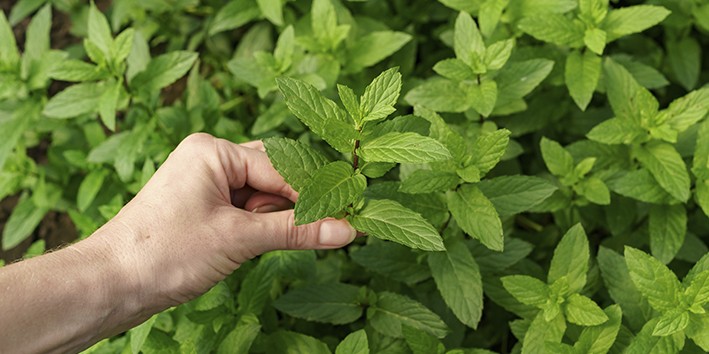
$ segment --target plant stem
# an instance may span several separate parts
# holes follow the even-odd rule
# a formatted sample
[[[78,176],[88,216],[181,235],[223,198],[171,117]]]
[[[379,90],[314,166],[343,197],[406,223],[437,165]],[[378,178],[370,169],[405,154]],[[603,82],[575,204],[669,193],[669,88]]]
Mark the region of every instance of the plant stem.
[[[357,149],[358,149],[360,144],[360,140],[355,140],[355,142],[353,152],[353,169],[356,170],[357,170],[359,163],[359,157],[357,154]]]

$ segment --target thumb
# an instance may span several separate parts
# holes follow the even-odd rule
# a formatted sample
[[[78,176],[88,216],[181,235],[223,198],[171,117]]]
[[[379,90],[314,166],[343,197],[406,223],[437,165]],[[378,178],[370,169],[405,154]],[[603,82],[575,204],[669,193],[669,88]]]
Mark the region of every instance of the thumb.
[[[291,209],[283,211],[267,213],[255,213],[251,216],[258,221],[252,224],[257,226],[260,230],[255,230],[253,226],[246,228],[255,249],[262,253],[274,250],[330,249],[343,247],[352,242],[356,236],[356,231],[347,221],[330,218],[304,225],[296,226],[294,220],[294,211]]]

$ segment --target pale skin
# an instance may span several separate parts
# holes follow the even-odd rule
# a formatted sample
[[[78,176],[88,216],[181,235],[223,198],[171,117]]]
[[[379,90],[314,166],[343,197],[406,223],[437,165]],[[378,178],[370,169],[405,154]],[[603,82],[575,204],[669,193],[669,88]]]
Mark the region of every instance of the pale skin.
[[[78,352],[102,339],[122,332],[148,319],[151,315],[199,296],[247,261],[268,251],[280,249],[333,249],[349,244],[357,234],[346,221],[330,219],[295,227],[292,206],[298,195],[273,168],[260,141],[239,145],[204,134],[195,134],[185,139],[175,150],[141,191],[110,221],[86,239],[57,251],[0,268],[0,353]]]

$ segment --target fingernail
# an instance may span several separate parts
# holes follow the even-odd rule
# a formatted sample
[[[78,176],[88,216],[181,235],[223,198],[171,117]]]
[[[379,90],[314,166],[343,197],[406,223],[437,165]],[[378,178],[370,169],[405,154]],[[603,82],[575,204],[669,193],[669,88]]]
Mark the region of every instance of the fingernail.
[[[251,213],[266,213],[276,211],[280,209],[277,206],[273,205],[267,205],[269,204],[261,206],[252,209]]]
[[[345,221],[339,220],[329,220],[322,223],[319,230],[319,242],[321,246],[336,247],[346,245],[353,241],[356,235],[356,230]]]

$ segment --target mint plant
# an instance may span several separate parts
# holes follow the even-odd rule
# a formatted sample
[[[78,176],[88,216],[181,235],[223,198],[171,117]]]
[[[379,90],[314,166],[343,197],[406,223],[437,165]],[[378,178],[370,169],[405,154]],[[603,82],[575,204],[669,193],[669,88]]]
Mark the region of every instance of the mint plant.
[[[367,177],[379,177],[398,162],[423,163],[450,159],[451,155],[444,145],[434,139],[407,130],[407,119],[414,119],[406,116],[381,123],[393,112],[401,87],[401,74],[394,68],[384,72],[369,84],[360,98],[347,86],[338,86],[338,92],[346,110],[321,95],[312,85],[290,78],[279,78],[277,82],[289,108],[305,125],[337,151],[350,156],[349,161],[330,161],[319,152],[302,143],[282,138],[271,138],[265,141],[266,150],[274,166],[299,193],[299,199],[295,208],[295,224],[305,224],[330,216],[347,216],[354,227],[373,236],[423,250],[443,250],[443,244],[435,228],[418,214],[392,200],[368,200],[362,195],[367,186]]]
[[[344,1],[340,0],[130,1],[98,2],[22,0],[0,6],[0,227],[3,231],[0,265],[42,253],[74,238],[90,235],[132,198],[183,138],[199,130],[237,143],[261,139],[276,168],[301,196],[294,208],[298,225],[328,217],[345,218],[365,235],[341,251],[273,251],[245,264],[201,298],[159,314],[127,333],[102,341],[86,352],[349,353],[702,353],[708,351],[705,278],[709,208],[709,134],[706,54],[709,5],[706,0],[609,1],[605,0],[414,0]]]
[[[659,23],[667,17],[670,12],[661,6],[641,5],[609,10],[609,0],[578,0],[578,6],[571,16],[566,13],[542,13],[522,19],[519,23],[519,29],[540,40],[564,47],[570,47],[573,51],[566,57],[564,76],[566,85],[576,105],[584,111],[590,102],[601,75],[601,57],[607,44],[625,36],[642,31]]]

